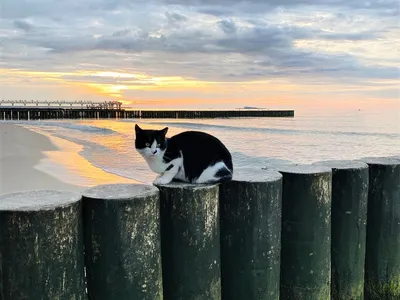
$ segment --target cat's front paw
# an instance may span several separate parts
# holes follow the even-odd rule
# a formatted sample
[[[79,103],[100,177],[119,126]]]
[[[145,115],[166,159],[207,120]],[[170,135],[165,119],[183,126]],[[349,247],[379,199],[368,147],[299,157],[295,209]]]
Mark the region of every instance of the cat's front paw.
[[[166,178],[161,176],[162,177],[158,177],[153,183],[155,185],[165,185],[171,182],[172,181],[168,179],[170,178]]]

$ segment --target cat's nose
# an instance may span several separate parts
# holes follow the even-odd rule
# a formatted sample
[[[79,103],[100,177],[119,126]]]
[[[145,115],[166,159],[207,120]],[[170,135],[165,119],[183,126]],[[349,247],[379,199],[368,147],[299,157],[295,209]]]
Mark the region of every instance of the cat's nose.
[[[153,154],[156,154],[157,152],[157,150],[155,150],[154,149]]]

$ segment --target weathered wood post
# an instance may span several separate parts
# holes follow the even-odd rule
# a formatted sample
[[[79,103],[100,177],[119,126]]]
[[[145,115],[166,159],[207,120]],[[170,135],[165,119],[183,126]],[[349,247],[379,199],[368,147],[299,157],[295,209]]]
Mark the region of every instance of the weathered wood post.
[[[219,206],[219,185],[195,185],[173,182],[167,185],[158,186],[160,190],[161,227],[162,260],[163,274],[164,300],[221,300],[220,261]]]
[[[235,169],[233,180],[220,185],[220,198],[221,274],[222,299],[237,300],[279,299],[280,279],[281,222],[282,187],[282,175],[275,171],[264,170],[252,168]]]
[[[367,206],[369,179],[368,170],[368,165],[359,161],[342,161],[325,161],[314,163],[317,165],[322,165],[332,168],[332,233],[331,256],[332,261],[331,266],[331,300],[364,300],[364,273],[365,251]]]
[[[84,279],[84,260],[81,215],[81,196],[74,193],[48,190],[29,191],[0,195],[0,300],[9,300],[25,299],[34,300],[73,299],[80,300],[86,299]]]
[[[159,227],[159,190],[153,186],[138,184],[105,184],[88,189],[83,194],[83,206],[85,249],[85,258],[89,299],[102,300],[116,299],[121,300],[130,299],[157,300],[162,298],[162,285],[160,236]]]
[[[299,299],[304,300],[318,300],[330,298],[331,268],[330,250],[331,244],[331,203],[332,181],[332,172],[330,168],[312,165],[281,165],[278,170],[283,176],[282,209],[281,256],[280,299],[285,300]]]
[[[365,162],[369,165],[369,182],[366,243],[365,278],[365,300],[386,299],[391,300],[400,299],[400,159],[392,158],[366,158],[361,160]]]

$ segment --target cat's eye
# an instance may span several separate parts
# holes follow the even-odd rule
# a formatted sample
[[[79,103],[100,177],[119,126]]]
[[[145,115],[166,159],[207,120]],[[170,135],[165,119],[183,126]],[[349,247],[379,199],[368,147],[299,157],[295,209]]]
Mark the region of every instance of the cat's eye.
[[[148,147],[150,146],[150,143],[146,143],[145,146]]]
[[[157,144],[158,149],[160,146],[160,144]]]

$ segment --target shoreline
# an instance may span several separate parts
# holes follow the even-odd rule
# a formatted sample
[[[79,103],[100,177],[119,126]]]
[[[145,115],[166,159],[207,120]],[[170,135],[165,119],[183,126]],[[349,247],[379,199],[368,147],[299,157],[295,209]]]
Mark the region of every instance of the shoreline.
[[[24,191],[29,190],[48,189],[70,191],[79,193],[88,188],[95,185],[107,183],[138,183],[136,181],[108,173],[96,167],[79,155],[80,147],[82,146],[70,142],[27,127],[23,125],[13,124],[7,124],[3,122],[0,125],[0,140],[1,144],[0,151],[0,194]]]
[[[0,194],[31,190],[46,189],[52,189],[76,192],[80,192],[86,188],[66,183],[35,168],[42,159],[46,158],[44,151],[55,151],[57,149],[48,138],[40,134],[14,124],[6,124],[2,123],[0,126],[0,139],[1,143],[0,152]]]

